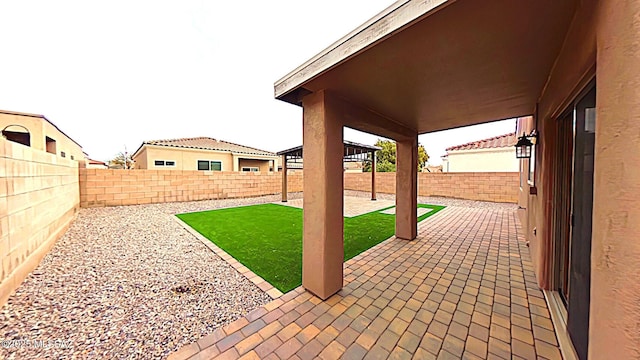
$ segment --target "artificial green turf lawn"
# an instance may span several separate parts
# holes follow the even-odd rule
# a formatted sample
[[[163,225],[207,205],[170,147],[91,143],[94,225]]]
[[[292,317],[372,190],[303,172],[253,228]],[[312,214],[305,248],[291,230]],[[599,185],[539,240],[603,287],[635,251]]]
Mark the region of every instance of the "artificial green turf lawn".
[[[288,292],[301,284],[302,274],[302,233],[303,213],[302,209],[274,204],[257,205],[222,209],[175,215],[224,250],[241,263],[284,293]],[[379,213],[383,209],[350,218],[344,218],[344,257],[345,261],[391,237],[395,232],[395,215]],[[418,204],[419,207],[430,208],[434,210],[419,217],[418,222],[442,210],[444,206]]]

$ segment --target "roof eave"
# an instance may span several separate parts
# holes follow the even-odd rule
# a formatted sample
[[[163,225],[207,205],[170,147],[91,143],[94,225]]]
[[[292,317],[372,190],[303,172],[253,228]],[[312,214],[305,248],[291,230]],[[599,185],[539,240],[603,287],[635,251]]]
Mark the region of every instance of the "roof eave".
[[[364,51],[368,48],[419,20],[436,12],[456,1],[457,0],[398,0],[381,12],[310,59],[274,83],[274,97],[280,100],[299,105],[303,96],[310,92],[302,87],[306,83],[352,57]]]
[[[480,148],[464,149],[450,150],[446,150],[448,155],[463,154],[475,153],[480,152],[490,152],[511,151],[511,150],[515,151],[515,146],[513,145],[508,145],[506,146],[486,148]]]
[[[273,153],[265,152],[264,154],[249,152],[235,151],[227,149],[218,149],[202,147],[176,144],[159,144],[147,142],[143,142],[141,146],[133,153],[132,157],[136,155],[144,146],[150,146],[162,148],[168,148],[185,149],[196,150],[211,151],[223,153],[237,154],[257,156],[264,157],[277,157],[277,154]]]

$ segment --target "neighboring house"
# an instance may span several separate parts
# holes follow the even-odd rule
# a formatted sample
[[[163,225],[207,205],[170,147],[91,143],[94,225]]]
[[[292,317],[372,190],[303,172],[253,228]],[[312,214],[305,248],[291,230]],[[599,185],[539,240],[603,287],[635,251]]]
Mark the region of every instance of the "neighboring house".
[[[198,170],[209,171],[240,171],[265,172],[277,170],[278,156],[274,153],[246,146],[207,137],[197,137],[177,139],[146,141],[140,146],[132,156],[136,169]]]
[[[363,173],[363,162],[345,161],[343,164],[343,169],[344,173]],[[295,173],[303,171],[303,159],[299,159],[294,162],[292,161],[288,162],[287,168],[290,173],[294,172]],[[282,171],[282,167],[280,164],[278,167],[278,171]],[[281,164],[282,160],[281,158],[278,163]]]
[[[288,174],[289,173],[302,173],[303,169],[303,166],[302,159],[299,159],[294,162],[288,162],[287,167]],[[282,161],[283,163],[282,157],[280,157],[278,163],[278,171],[282,171],[283,167],[282,166]]]
[[[363,162],[359,161],[345,161],[343,164],[343,168],[345,173],[362,173],[363,171]]]
[[[433,165],[426,165],[422,168],[422,172],[435,173],[435,172],[442,173],[443,171],[443,165],[431,166]]]
[[[108,169],[108,165],[104,162],[97,160],[91,159],[87,157],[85,160],[87,169]]]
[[[443,161],[443,172],[519,172],[519,162],[516,158],[515,153],[516,135],[511,133],[447,148],[447,154],[442,157]]]
[[[54,124],[43,115],[0,110],[0,129],[2,129],[2,136],[7,140],[18,143],[65,158],[78,161],[83,161],[85,157],[81,145],[76,142],[63,132]]]

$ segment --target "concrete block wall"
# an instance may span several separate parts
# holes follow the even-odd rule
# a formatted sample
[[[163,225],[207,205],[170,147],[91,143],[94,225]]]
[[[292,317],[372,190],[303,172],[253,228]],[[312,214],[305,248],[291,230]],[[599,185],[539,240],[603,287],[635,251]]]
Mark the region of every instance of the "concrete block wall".
[[[498,172],[492,173],[474,172],[472,173],[420,173],[418,187],[419,194],[425,196],[437,196],[494,202],[517,203],[519,194],[519,172]]]
[[[79,208],[78,162],[57,156],[0,138],[0,257],[3,265],[0,271],[0,306],[5,303],[8,297],[37,265],[55,243],[58,238],[62,236],[74,218]]]
[[[345,190],[350,190],[370,192],[371,190],[371,173],[344,173],[344,186]],[[395,172],[378,172],[376,175],[376,191],[379,193],[395,194],[396,188],[396,176]]]
[[[80,169],[80,202],[82,207],[95,207],[203,200],[253,197],[280,193],[282,184],[281,173],[228,172],[198,171],[164,170],[119,170],[97,169]],[[288,174],[288,192],[294,192],[302,191],[302,174]]]
[[[203,200],[252,197],[281,193],[281,173],[225,172],[167,170],[128,170],[80,169],[80,206],[85,207],[95,207]],[[497,202],[517,202],[518,195],[519,173],[418,173],[418,191],[420,196],[437,196]],[[371,173],[344,173],[344,185],[346,190],[371,191]],[[376,173],[376,188],[379,193],[395,193],[395,173]],[[288,175],[288,192],[301,192],[303,188],[303,172],[290,173]]]
[[[515,172],[497,172],[493,173],[418,173],[418,192],[420,196],[438,196],[474,200],[495,202],[518,203],[519,173]],[[346,173],[344,179],[345,190],[371,191],[371,173]],[[376,173],[376,191],[380,193],[395,193],[395,173]]]

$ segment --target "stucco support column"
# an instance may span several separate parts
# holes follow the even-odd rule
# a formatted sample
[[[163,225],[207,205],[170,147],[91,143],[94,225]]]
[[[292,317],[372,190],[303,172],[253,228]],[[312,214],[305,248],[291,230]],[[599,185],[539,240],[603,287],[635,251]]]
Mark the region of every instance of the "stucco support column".
[[[371,188],[371,200],[376,200],[376,158],[375,151],[371,151],[372,157],[372,169]]]
[[[303,148],[304,156],[303,189],[304,193],[303,202],[304,216],[303,225],[303,264],[302,283],[304,288],[325,300],[341,289],[343,284],[343,158],[343,125],[329,95],[324,90],[303,97]]]
[[[287,166],[286,155],[283,155],[282,172],[282,202],[287,202],[288,200],[288,191]]]
[[[640,60],[640,1],[601,0],[597,26],[597,95],[594,184],[594,206],[593,217],[589,351],[589,359],[640,359],[640,166]]]
[[[415,136],[396,141],[396,237],[401,239],[412,240],[416,238],[417,234],[417,177],[418,155],[418,139],[416,132]]]
[[[233,155],[233,170],[234,172],[238,172],[239,170],[239,157],[235,155]]]

